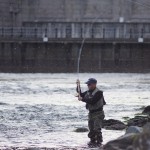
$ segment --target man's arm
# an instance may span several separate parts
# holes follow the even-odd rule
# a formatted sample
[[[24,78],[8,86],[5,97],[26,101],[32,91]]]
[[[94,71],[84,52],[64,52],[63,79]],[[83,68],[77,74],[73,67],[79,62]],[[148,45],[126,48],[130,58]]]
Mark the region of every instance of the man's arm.
[[[81,98],[81,99],[85,97],[83,96],[85,96],[87,92],[82,92],[84,93],[81,92],[80,81],[81,80],[77,79],[76,83],[77,85],[77,86],[76,90],[78,94],[79,92],[80,96],[79,98]]]
[[[103,96],[103,92],[102,91],[98,91],[92,98],[86,98],[86,97],[82,99],[82,101],[88,104],[92,104],[93,105],[99,101]]]
[[[78,85],[76,90],[78,94],[79,93],[82,98],[84,98],[84,96],[85,96],[87,92],[83,92],[82,94],[81,89],[82,88],[78,89]]]

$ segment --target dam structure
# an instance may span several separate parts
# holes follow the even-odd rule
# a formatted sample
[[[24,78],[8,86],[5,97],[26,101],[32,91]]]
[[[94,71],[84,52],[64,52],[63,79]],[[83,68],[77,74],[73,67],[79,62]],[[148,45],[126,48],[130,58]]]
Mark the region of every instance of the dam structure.
[[[80,72],[135,72],[137,73],[142,72],[146,73],[150,72],[150,0],[71,0],[0,0],[0,72],[37,73],[35,72],[64,73],[69,73],[76,72],[79,50],[84,39],[84,43],[81,55]]]

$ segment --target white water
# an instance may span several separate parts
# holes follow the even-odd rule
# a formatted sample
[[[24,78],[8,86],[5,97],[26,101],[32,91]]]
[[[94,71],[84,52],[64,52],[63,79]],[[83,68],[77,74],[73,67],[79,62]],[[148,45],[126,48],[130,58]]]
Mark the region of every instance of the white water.
[[[87,133],[75,133],[74,130],[78,127],[87,127],[87,112],[85,109],[85,104],[79,101],[74,97],[76,86],[75,82],[76,80],[76,74],[0,74],[0,148],[13,146],[16,147],[54,147],[58,148],[67,147],[81,147],[88,142]],[[112,118],[122,120],[124,116],[133,117],[137,113],[141,112],[140,108],[144,106],[150,105],[150,74],[80,74],[81,83],[84,83],[88,78],[93,77],[98,80],[98,87],[103,90],[107,105],[105,108],[106,119]],[[104,139],[104,143],[117,137],[123,134],[123,131],[113,131],[103,130]],[[83,91],[87,88],[85,84],[81,84]]]

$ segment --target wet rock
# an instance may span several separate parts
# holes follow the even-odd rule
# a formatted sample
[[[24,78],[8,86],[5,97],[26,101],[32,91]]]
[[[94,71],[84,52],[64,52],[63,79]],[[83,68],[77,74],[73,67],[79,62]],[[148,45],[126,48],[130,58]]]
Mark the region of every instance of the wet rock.
[[[110,130],[122,130],[126,128],[126,125],[122,122],[118,120],[110,119],[108,120],[104,120],[103,123],[103,128]]]
[[[148,107],[145,107],[142,113],[145,114],[149,114],[150,116],[150,106],[146,106]]]
[[[136,117],[129,119],[131,120],[128,120],[127,126],[134,126],[143,127],[145,125],[149,122],[150,122],[150,116],[134,116]]]
[[[104,146],[104,150],[150,150],[150,123],[148,123],[148,124],[144,126],[143,132],[139,133],[130,133],[123,136],[115,140],[109,142],[105,145]]]
[[[145,125],[142,133],[137,136],[133,143],[133,150],[150,150],[150,123],[149,123]]]
[[[104,146],[104,150],[128,150],[130,149],[127,149],[131,147],[134,140],[136,136],[136,134],[132,133],[134,134],[127,134],[115,140],[109,142],[105,145]]]
[[[127,128],[126,133],[126,134],[135,133],[141,133],[143,130],[143,128],[135,126],[131,126]]]
[[[74,131],[77,132],[86,132],[90,131],[86,128],[82,127],[80,128],[78,128]]]

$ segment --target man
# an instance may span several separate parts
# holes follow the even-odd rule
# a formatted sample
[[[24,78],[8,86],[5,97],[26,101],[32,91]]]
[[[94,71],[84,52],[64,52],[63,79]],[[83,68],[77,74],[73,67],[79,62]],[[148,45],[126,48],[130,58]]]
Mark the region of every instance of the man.
[[[80,87],[80,82],[81,81],[77,80],[77,92],[79,93],[78,97],[78,101],[79,100],[86,103],[86,107],[89,111],[88,120],[89,132],[88,137],[90,138],[90,142],[87,144],[90,146],[94,146],[99,145],[99,146],[101,145],[103,141],[101,129],[102,129],[102,123],[105,116],[104,114],[103,107],[106,103],[104,99],[103,92],[99,90],[96,86],[97,86],[97,80],[93,78],[90,78],[86,83],[88,87],[88,91],[82,93]]]

